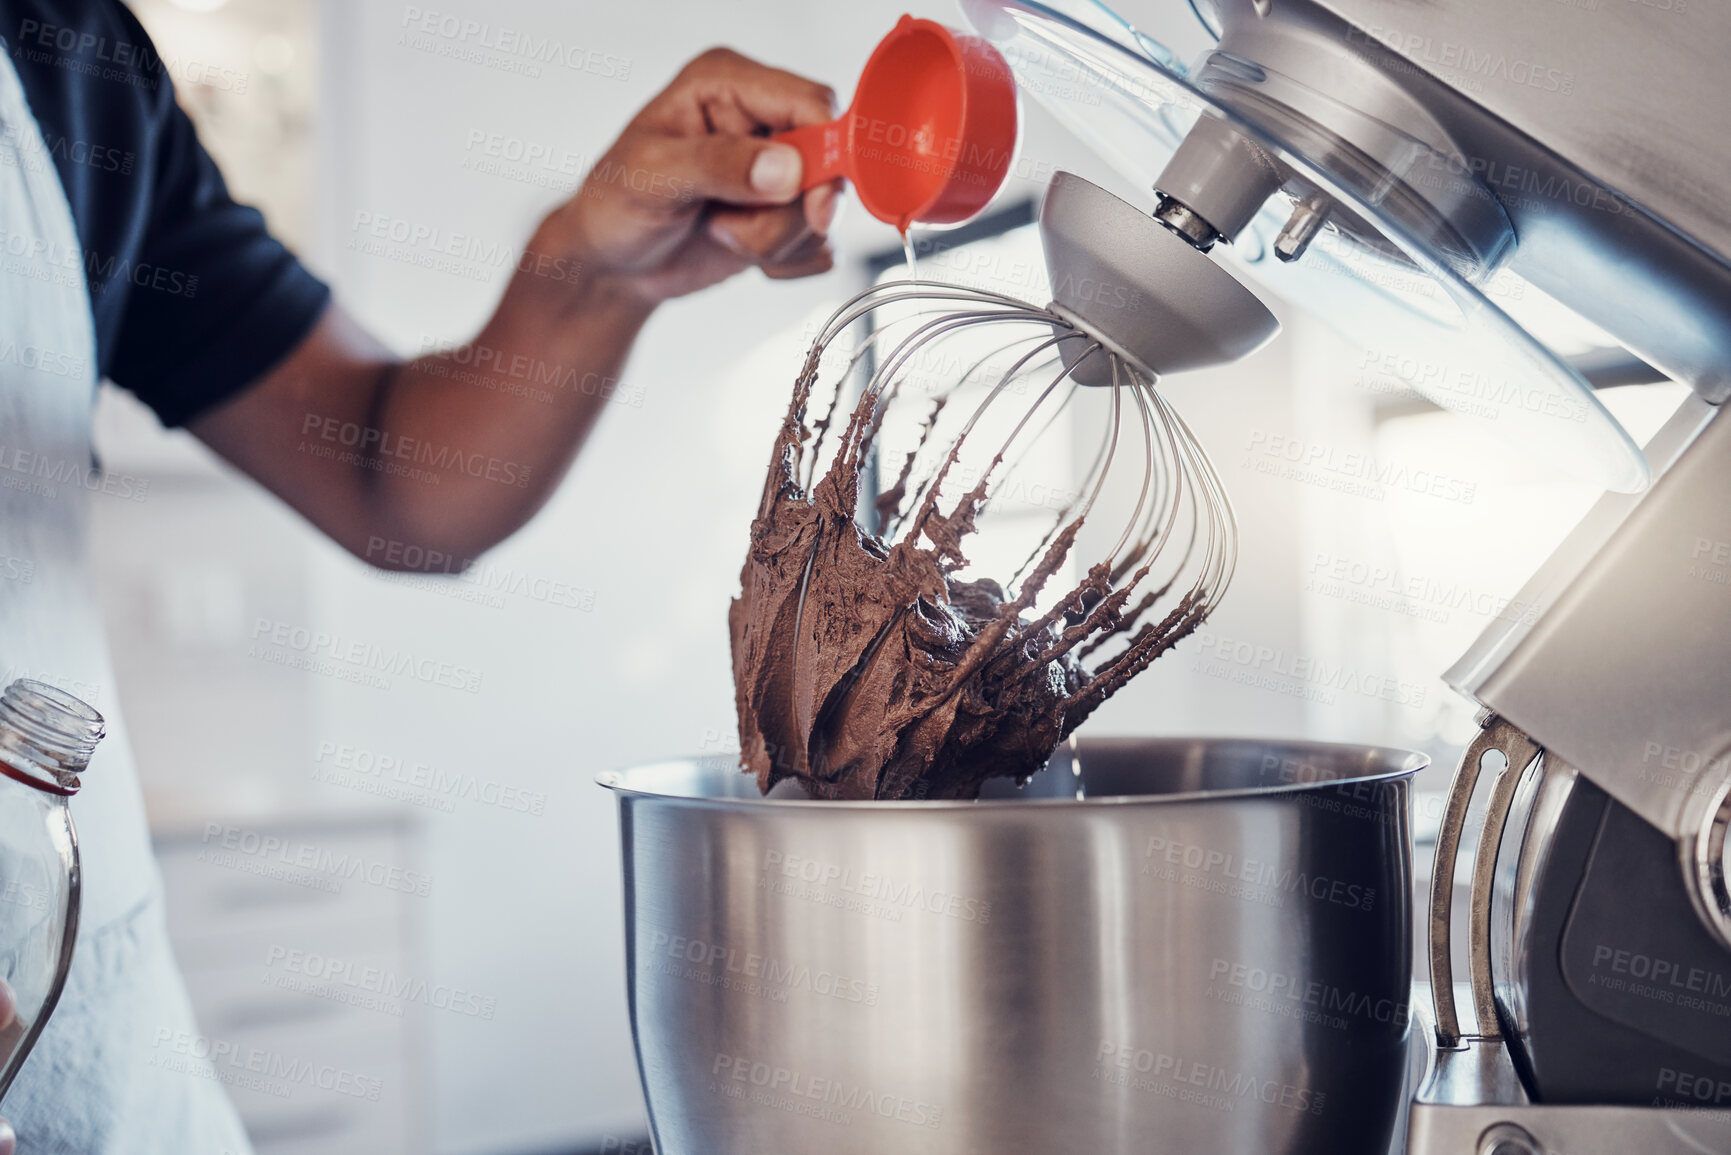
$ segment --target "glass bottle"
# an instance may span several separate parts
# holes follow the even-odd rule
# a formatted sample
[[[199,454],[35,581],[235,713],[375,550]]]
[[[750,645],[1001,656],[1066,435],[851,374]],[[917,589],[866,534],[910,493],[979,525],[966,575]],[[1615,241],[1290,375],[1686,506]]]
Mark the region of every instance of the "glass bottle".
[[[0,1099],[4,1096],[52,1012],[64,986],[72,958],[80,908],[80,869],[77,839],[67,802],[80,788],[79,777],[105,731],[103,717],[86,703],[52,686],[33,680],[15,679],[0,695],[0,981]]]

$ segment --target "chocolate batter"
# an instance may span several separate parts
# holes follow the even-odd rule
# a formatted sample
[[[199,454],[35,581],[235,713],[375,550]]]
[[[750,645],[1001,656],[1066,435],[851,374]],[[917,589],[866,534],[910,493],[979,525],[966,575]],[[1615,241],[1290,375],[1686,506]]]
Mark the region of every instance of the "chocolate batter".
[[[1159,621],[1136,624],[1165,590],[1146,594],[1125,611],[1148,566],[1116,589],[1102,563],[1048,613],[1024,618],[1077,539],[1080,517],[1055,530],[1013,600],[992,580],[961,581],[952,576],[966,565],[962,545],[987,494],[984,478],[946,515],[936,510],[938,483],[908,515],[911,528],[892,545],[856,525],[861,465],[882,414],[869,392],[854,410],[832,465],[808,495],[799,482],[808,445],[829,419],[808,430],[804,415],[819,365],[815,349],[802,372],[778,438],[729,623],[743,764],[766,793],[783,778],[798,777],[813,797],[832,799],[973,799],[990,776],[1024,779],[1042,768],[1059,743],[1114,691],[1199,625],[1205,608],[1188,593]],[[907,466],[878,505],[880,533],[906,493]],[[1126,646],[1091,670],[1080,659],[1118,634]],[[940,480],[958,458],[959,444],[941,467]]]

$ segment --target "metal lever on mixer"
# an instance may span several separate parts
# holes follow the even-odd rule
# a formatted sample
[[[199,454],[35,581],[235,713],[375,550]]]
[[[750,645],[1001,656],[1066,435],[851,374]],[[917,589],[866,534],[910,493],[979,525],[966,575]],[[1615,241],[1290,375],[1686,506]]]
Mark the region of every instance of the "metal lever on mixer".
[[[1522,773],[1544,751],[1522,731],[1494,714],[1483,720],[1480,731],[1463,754],[1453,779],[1437,842],[1430,897],[1430,976],[1437,1021],[1437,1043],[1443,1049],[1456,1049],[1463,1038],[1454,997],[1451,949],[1453,889],[1459,846],[1485,757],[1494,750],[1502,755],[1505,763],[1494,779],[1476,850],[1469,913],[1470,979],[1479,1039],[1501,1038],[1495,1003],[1490,953],[1492,887],[1501,838]]]

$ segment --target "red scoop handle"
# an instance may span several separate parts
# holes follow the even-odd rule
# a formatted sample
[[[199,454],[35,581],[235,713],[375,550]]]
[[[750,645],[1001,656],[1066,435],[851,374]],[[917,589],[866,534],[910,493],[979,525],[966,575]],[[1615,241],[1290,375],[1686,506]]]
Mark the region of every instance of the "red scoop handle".
[[[776,134],[772,139],[795,147],[801,153],[803,168],[800,190],[805,191],[847,175],[845,160],[846,117],[829,122],[801,127]]]

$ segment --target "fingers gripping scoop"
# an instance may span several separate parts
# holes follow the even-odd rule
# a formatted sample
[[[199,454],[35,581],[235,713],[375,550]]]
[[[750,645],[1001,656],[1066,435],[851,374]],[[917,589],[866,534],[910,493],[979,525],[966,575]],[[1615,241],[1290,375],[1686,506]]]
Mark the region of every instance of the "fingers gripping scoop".
[[[1158,376],[1235,361],[1265,345],[1279,331],[1279,322],[1259,299],[1221,266],[1149,215],[1085,179],[1060,171],[1049,185],[1041,208],[1040,227],[1054,299],[1052,308],[1116,352]],[[1080,360],[1073,373],[1079,384],[1113,385],[1111,363],[1105,356],[1086,357],[1087,344],[1074,339],[1060,346],[1067,367]]]

